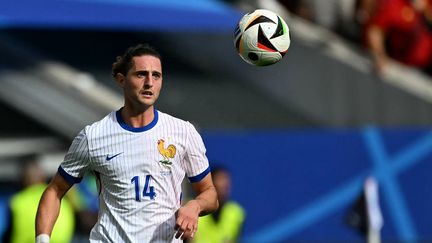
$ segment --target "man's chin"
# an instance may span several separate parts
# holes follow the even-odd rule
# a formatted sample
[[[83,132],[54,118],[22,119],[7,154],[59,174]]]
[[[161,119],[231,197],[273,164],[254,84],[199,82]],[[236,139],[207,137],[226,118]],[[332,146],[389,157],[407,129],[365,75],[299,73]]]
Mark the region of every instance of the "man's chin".
[[[152,98],[147,98],[141,97],[137,100],[138,102],[139,103],[144,106],[151,106],[155,103],[156,99]]]

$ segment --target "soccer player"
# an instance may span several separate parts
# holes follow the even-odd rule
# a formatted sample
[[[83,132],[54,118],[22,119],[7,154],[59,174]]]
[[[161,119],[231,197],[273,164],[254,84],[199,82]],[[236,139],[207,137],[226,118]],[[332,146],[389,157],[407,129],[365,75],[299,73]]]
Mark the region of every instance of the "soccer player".
[[[215,211],[218,206],[216,191],[212,182],[209,164],[201,137],[190,123],[171,116],[155,109],[154,104],[161,90],[163,77],[161,56],[157,51],[148,45],[141,44],[130,48],[113,64],[112,75],[123,90],[124,98],[124,106],[117,111],[113,111],[100,121],[86,127],[76,136],[57,173],[41,197],[36,218],[36,243],[48,242],[58,214],[61,199],[74,183],[79,183],[86,172],[93,172],[98,179],[100,206],[98,220],[90,234],[90,242],[180,242],[184,239],[192,239],[197,229],[198,217]],[[182,206],[181,182],[187,175],[197,196]]]

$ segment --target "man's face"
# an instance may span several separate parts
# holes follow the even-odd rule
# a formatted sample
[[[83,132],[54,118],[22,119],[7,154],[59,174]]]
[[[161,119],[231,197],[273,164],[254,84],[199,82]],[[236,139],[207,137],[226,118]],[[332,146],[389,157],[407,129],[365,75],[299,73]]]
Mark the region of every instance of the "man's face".
[[[126,103],[138,108],[147,108],[153,106],[159,96],[162,85],[162,68],[160,59],[150,55],[145,55],[141,56],[137,56],[132,58],[133,64],[126,76],[119,74],[117,76],[117,80],[124,92]]]

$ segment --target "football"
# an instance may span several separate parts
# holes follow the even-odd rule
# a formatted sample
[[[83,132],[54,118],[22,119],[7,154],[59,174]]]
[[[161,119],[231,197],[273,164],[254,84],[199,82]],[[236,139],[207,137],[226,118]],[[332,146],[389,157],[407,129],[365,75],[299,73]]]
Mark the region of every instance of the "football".
[[[269,10],[262,9],[258,9],[250,13],[245,14],[240,20],[235,30],[234,37],[234,44],[237,51],[243,60],[250,64],[258,66],[264,66],[271,65],[280,61],[287,52],[290,45],[290,41],[289,28],[285,21],[277,14]]]

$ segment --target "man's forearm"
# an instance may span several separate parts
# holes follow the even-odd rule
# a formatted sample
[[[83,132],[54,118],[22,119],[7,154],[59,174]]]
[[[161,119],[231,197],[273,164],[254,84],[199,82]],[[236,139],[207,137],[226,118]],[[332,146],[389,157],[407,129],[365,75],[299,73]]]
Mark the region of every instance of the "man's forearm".
[[[59,214],[60,209],[60,205],[61,197],[60,199],[55,191],[52,187],[48,187],[43,194],[41,199],[39,205],[36,217],[36,235],[45,234],[51,235],[55,222]]]
[[[386,56],[386,53],[384,43],[384,33],[379,27],[373,26],[367,31],[368,44],[374,56],[377,57]]]
[[[68,190],[71,188],[72,184],[69,184],[62,176],[57,173],[52,180],[43,194],[40,201],[36,217],[36,235],[44,234],[51,235],[56,219],[57,220],[60,210],[61,200]]]
[[[198,195],[194,200],[196,201],[199,206],[199,211],[200,211],[199,215],[202,216],[213,212],[216,211],[219,205],[218,203],[216,190],[215,190],[214,186],[211,186]]]

